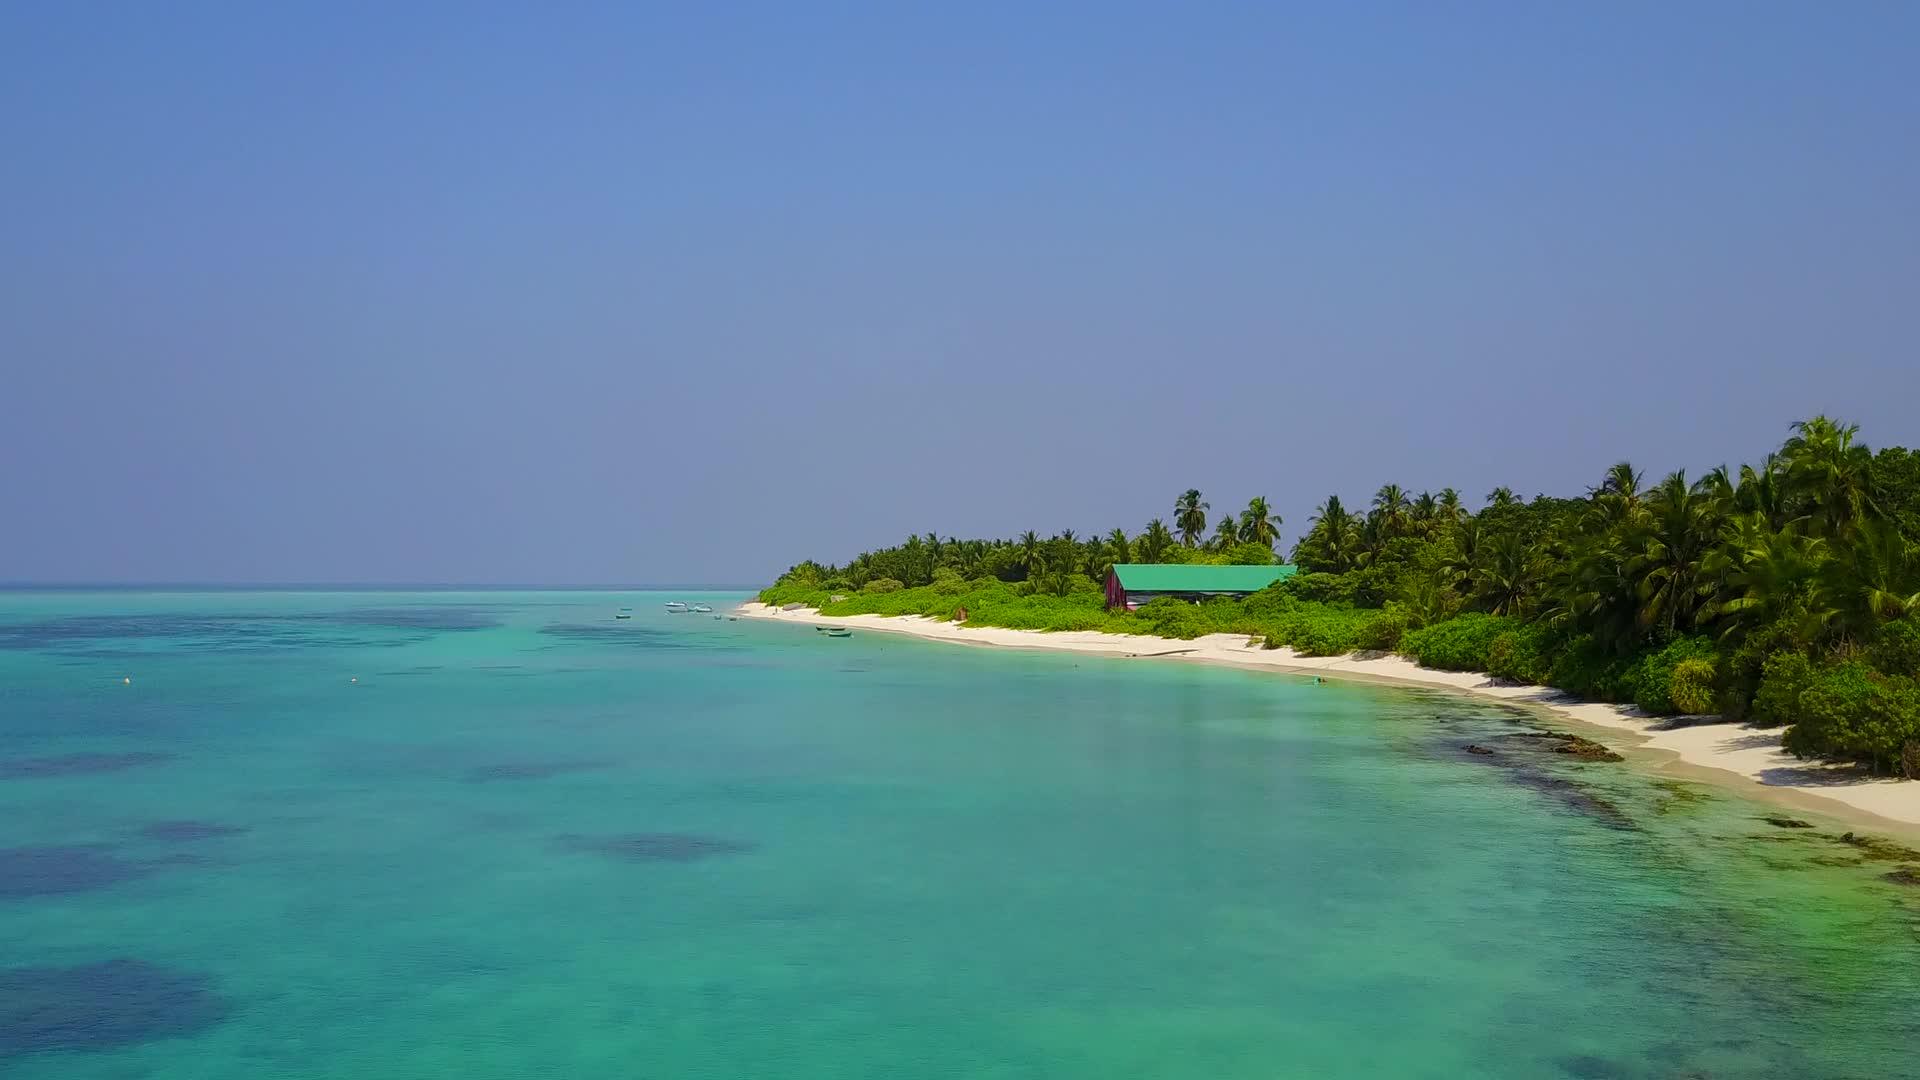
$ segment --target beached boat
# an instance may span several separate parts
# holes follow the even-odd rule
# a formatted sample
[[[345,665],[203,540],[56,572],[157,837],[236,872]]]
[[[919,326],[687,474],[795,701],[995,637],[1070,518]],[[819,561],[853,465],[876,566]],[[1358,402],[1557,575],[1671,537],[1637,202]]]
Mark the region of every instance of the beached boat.
[[[621,607],[615,614],[615,619],[623,620],[632,618],[632,609],[629,607]]]
[[[689,611],[689,607],[685,602],[677,601],[672,601],[665,604],[666,610],[670,613],[684,613]]]
[[[842,638],[850,637],[852,633],[850,629],[843,627],[816,626],[816,631],[829,637]]]

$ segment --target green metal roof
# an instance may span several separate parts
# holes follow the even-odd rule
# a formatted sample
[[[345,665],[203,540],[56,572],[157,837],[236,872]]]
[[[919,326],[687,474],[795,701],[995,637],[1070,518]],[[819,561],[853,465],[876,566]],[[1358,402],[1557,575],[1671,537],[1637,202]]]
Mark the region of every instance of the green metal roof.
[[[1176,564],[1118,564],[1112,568],[1122,588],[1130,592],[1253,592],[1296,574],[1294,565],[1198,565]]]

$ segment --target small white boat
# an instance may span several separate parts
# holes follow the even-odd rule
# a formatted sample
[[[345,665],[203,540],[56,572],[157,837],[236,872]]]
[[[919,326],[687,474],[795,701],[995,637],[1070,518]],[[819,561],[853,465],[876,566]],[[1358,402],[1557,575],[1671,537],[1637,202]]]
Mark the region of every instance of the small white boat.
[[[713,613],[713,607],[703,603],[696,603],[691,606],[690,611],[697,613]]]
[[[684,613],[689,611],[689,607],[685,602],[677,601],[672,601],[665,604],[666,610],[670,613]]]
[[[629,607],[622,607],[616,612],[615,619],[620,620],[632,619],[632,609]]]

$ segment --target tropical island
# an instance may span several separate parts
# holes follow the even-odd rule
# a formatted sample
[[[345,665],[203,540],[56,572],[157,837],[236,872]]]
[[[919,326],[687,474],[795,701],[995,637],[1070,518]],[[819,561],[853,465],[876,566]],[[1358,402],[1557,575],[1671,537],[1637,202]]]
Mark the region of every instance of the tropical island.
[[[1586,701],[1627,705],[1653,717],[1706,716],[1778,732],[1780,748],[1803,760],[1852,766],[1866,776],[1920,779],[1920,453],[1897,447],[1871,451],[1852,426],[1821,416],[1793,424],[1791,437],[1758,464],[1716,468],[1694,481],[1677,471],[1652,484],[1623,460],[1583,494],[1524,498],[1498,487],[1473,511],[1456,489],[1414,495],[1389,482],[1360,511],[1329,495],[1284,562],[1277,548],[1282,522],[1262,496],[1218,518],[1199,490],[1184,491],[1165,520],[1085,538],[1072,531],[995,540],[916,536],[837,565],[804,560],[759,594],[761,604],[834,616],[907,616],[1018,630],[1143,635],[1187,641],[1222,634],[1302,657],[1397,657],[1440,672],[1477,672],[1507,684],[1551,687]],[[1143,566],[1285,567],[1256,590],[1152,597],[1133,607],[1117,583]]]

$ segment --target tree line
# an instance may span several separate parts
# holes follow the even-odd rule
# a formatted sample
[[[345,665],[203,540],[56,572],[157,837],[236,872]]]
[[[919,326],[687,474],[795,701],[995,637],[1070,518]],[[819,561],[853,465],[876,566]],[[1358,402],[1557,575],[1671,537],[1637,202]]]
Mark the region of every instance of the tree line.
[[[1012,539],[943,539],[935,532],[911,536],[899,545],[859,554],[842,567],[808,560],[791,568],[780,581],[813,583],[840,589],[885,591],[931,585],[937,580],[974,580],[985,578],[1026,585],[1037,592],[1063,596],[1089,582],[1102,583],[1113,565],[1131,563],[1273,564],[1282,520],[1265,497],[1254,497],[1237,516],[1222,516],[1210,534],[1207,528],[1210,505],[1197,489],[1189,489],[1174,502],[1172,528],[1162,518],[1151,519],[1137,535],[1117,527],[1106,533],[1083,537],[1071,528],[1043,537],[1031,529]]]
[[[1396,649],[1432,665],[1478,670],[1665,712],[1714,713],[1788,727],[1784,745],[1803,756],[1852,760],[1920,776],[1920,453],[1897,447],[1873,451],[1859,440],[1858,427],[1821,416],[1792,425],[1790,438],[1757,464],[1717,468],[1695,479],[1678,470],[1654,482],[1623,460],[1578,496],[1524,498],[1496,487],[1474,511],[1454,488],[1414,495],[1395,484],[1382,485],[1363,508],[1329,495],[1290,554],[1301,572],[1262,598],[1134,618],[1099,615],[1099,628],[1176,634],[1234,628],[1318,652],[1357,647]],[[803,562],[781,578],[781,586],[868,593],[984,582],[1010,595],[1082,598],[1070,625],[1093,625],[1098,582],[1118,562],[1273,562],[1281,521],[1262,497],[1212,523],[1201,491],[1189,489],[1175,500],[1170,519],[1083,540],[1071,531],[999,541],[940,540],[932,534],[858,557],[842,567]],[[1011,600],[988,605],[1006,619],[1023,618]]]

